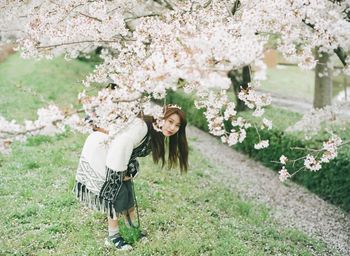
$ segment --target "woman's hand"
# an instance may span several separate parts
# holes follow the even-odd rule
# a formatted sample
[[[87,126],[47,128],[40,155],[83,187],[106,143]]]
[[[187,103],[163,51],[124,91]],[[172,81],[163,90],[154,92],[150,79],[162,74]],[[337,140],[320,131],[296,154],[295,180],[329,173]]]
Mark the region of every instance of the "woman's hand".
[[[132,179],[133,178],[129,176],[125,176],[123,180],[123,181],[127,181]]]
[[[93,130],[94,131],[98,131],[104,133],[108,135],[108,131],[102,128],[98,127],[94,125]]]

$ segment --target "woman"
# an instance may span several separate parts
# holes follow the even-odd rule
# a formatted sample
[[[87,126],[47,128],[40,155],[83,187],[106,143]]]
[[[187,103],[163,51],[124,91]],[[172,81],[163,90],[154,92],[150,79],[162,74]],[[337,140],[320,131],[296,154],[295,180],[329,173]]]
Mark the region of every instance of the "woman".
[[[122,214],[127,218],[129,226],[133,226],[134,214],[134,197],[132,183],[132,179],[137,175],[139,167],[136,158],[145,156],[152,152],[153,161],[157,164],[160,160],[163,168],[165,161],[165,138],[168,138],[168,167],[176,166],[179,162],[181,172],[187,172],[188,164],[188,147],[185,129],[187,123],[184,112],[177,105],[167,105],[164,110],[164,118],[162,128],[156,130],[154,127],[155,122],[154,118],[150,116],[138,117],[116,135],[110,144],[107,144],[108,136],[106,131],[97,128],[96,131],[89,135],[84,145],[79,163],[74,190],[77,198],[93,209],[99,210],[108,214],[108,237],[105,242],[106,245],[113,245],[119,249],[126,250],[131,249],[131,246],[125,242],[119,234],[118,223],[118,219]]]

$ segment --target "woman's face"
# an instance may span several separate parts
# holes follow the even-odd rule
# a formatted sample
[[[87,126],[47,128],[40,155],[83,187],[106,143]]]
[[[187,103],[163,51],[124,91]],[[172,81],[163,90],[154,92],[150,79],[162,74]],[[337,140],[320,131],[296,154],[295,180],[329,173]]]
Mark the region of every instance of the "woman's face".
[[[162,132],[164,136],[169,137],[177,133],[180,127],[180,119],[179,115],[174,113],[167,118],[165,120],[164,124],[162,128]]]

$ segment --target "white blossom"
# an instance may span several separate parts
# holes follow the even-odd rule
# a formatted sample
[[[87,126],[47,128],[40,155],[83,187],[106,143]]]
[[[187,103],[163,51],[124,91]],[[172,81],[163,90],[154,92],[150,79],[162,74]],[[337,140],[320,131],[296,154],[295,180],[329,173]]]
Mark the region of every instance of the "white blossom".
[[[10,153],[10,146],[13,141],[25,141],[28,136],[41,135],[55,135],[64,132],[66,125],[70,127],[74,130],[84,132],[84,126],[83,122],[78,115],[74,114],[66,118],[64,114],[56,105],[50,105],[45,108],[40,108],[37,112],[38,116],[37,120],[24,120],[23,125],[19,124],[14,120],[8,122],[4,117],[0,116],[0,153]]]
[[[305,168],[306,168],[312,171],[316,171],[320,170],[322,166],[321,166],[320,162],[315,159],[315,157],[309,154],[305,157],[304,164]]]
[[[287,180],[287,179],[291,177],[291,176],[288,171],[285,167],[284,165],[281,170],[277,173],[279,173],[279,178],[281,182],[283,182]]]
[[[281,155],[280,159],[279,159],[281,164],[285,165],[288,160],[288,158],[286,157],[287,156]]]
[[[261,140],[259,143],[255,144],[254,143],[254,148],[256,149],[260,149],[267,148],[269,145],[269,141],[267,140]]]
[[[239,138],[238,140],[241,144],[243,142],[246,137],[246,130],[244,129],[240,129]]]
[[[328,141],[324,142],[323,141],[323,146],[322,150],[324,150],[324,151],[320,160],[320,162],[328,163],[330,160],[334,159],[337,155],[337,151],[339,146],[341,145],[342,141],[340,137],[334,134],[333,133],[331,137]]]
[[[269,130],[272,129],[272,121],[265,118],[263,118],[262,123],[263,123],[263,127],[265,127]]]
[[[231,146],[237,144],[239,138],[239,134],[235,132],[234,132],[230,133],[230,134],[227,141],[228,145]]]

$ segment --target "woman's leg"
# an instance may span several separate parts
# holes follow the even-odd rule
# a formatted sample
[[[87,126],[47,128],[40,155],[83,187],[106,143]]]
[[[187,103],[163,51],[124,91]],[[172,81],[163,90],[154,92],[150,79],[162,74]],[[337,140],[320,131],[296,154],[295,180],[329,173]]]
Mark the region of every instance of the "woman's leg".
[[[109,235],[107,239],[106,237],[105,244],[107,246],[114,246],[118,249],[123,250],[131,250],[132,248],[132,246],[125,242],[123,238],[120,236],[119,232],[118,223],[118,219],[113,219],[108,216],[108,231]]]
[[[135,208],[133,207],[129,209],[127,214],[125,216],[125,220],[126,226],[130,228],[132,227],[136,227],[135,224],[134,219],[135,221]],[[141,230],[139,229],[139,239],[143,242],[147,242],[147,232],[145,230]],[[139,225],[140,224],[138,222],[137,225]],[[128,216],[129,213],[129,218]],[[128,222],[130,221],[131,223]],[[140,228],[139,226],[137,227]]]
[[[113,220],[115,219],[110,218],[110,216],[108,216],[108,232],[110,237],[113,236],[117,234],[119,234],[118,219]]]
[[[125,214],[125,222],[127,227],[131,227],[134,226],[135,212],[135,208],[133,207],[128,210],[128,213]]]

